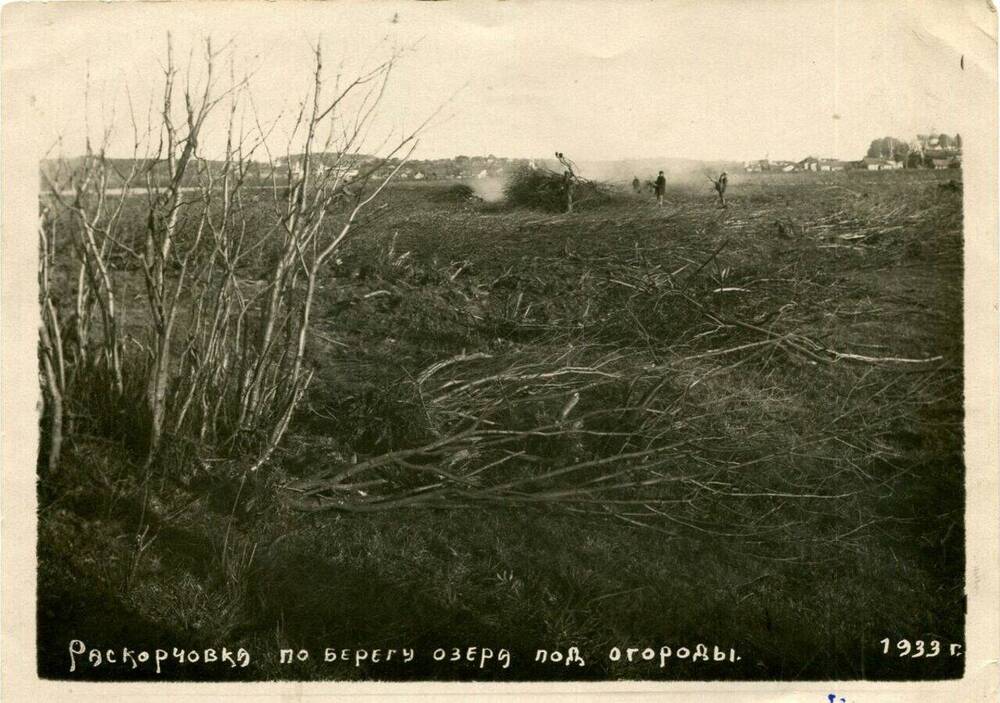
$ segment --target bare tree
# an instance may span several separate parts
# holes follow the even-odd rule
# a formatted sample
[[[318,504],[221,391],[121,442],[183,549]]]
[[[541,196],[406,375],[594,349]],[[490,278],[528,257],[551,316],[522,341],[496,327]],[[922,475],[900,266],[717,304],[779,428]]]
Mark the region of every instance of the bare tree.
[[[46,402],[49,408],[48,444],[46,448],[48,470],[53,473],[59,465],[64,428],[64,405],[63,398],[66,386],[66,366],[63,351],[64,347],[50,280],[50,264],[55,241],[55,224],[48,221],[47,212],[43,211],[39,224],[40,243],[39,264],[39,285],[41,304],[40,351],[44,382],[44,387],[47,392]]]
[[[108,125],[96,150],[88,137],[86,156],[76,163],[62,162],[44,174],[51,209],[41,225],[42,266],[39,271],[45,325],[41,333],[41,359],[51,428],[50,469],[57,465],[64,407],[79,402],[88,384],[120,406],[139,409],[139,430],[147,467],[159,454],[167,434],[234,455],[253,454],[251,469],[261,467],[280,442],[313,375],[305,361],[316,288],[328,262],[409,157],[426,122],[412,132],[375,145],[382,156],[374,158],[365,154],[397,54],[342,85],[339,77],[330,96],[326,96],[321,47],[314,47],[311,87],[291,125],[283,159],[274,158],[270,146],[279,118],[266,124],[258,114],[249,89],[250,77],[238,79],[230,50],[228,84],[220,80],[220,56],[232,47],[215,50],[207,39],[198,60],[180,68],[168,34],[160,104],[144,131],[128,98],[134,151],[123,167],[105,153],[112,129]],[[201,151],[202,137],[214,115],[223,118],[226,140],[221,158],[209,159]],[[76,304],[72,312],[50,281],[53,263],[77,275],[61,277]],[[119,301],[125,291],[144,308],[127,322]],[[69,246],[54,236],[60,222],[68,232]],[[75,333],[67,337],[60,330],[71,323]],[[85,369],[80,383],[66,382]]]

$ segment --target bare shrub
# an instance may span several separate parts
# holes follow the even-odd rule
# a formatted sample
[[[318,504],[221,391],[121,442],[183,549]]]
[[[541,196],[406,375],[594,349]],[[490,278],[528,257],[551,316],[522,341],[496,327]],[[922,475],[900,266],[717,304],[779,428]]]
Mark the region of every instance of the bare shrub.
[[[67,405],[80,414],[105,414],[107,425],[128,424],[147,465],[158,456],[166,436],[228,455],[252,456],[251,469],[259,468],[277,447],[313,374],[305,362],[316,284],[330,258],[408,158],[425,123],[411,133],[383,143],[382,155],[374,157],[363,153],[397,54],[327,93],[321,47],[315,46],[311,85],[291,126],[283,158],[274,157],[267,142],[277,122],[265,123],[257,113],[245,78],[236,80],[233,55],[229,54],[228,79],[218,78],[222,54],[206,40],[200,60],[179,68],[168,36],[159,107],[150,123],[142,129],[129,99],[133,149],[130,159],[111,159],[106,152],[113,127],[107,125],[95,145],[88,136],[84,158],[44,164],[42,175],[47,187],[40,228],[41,264],[39,273],[44,325],[40,341],[48,436],[48,467],[53,471],[58,463]],[[224,120],[225,151],[214,161],[199,151],[205,125],[213,115]],[[99,397],[105,402],[88,410],[83,402]],[[138,300],[138,309],[125,310],[124,303]]]

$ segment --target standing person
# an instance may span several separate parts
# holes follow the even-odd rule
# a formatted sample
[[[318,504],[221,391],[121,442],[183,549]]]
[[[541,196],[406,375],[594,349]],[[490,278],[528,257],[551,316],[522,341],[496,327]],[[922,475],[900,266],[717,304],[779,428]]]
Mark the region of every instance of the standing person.
[[[563,185],[566,207],[566,213],[571,213],[573,204],[574,176],[571,170],[565,170],[563,177]]]
[[[637,176],[632,180],[632,185],[633,191],[637,194],[639,194],[641,190],[641,185],[640,181]]]
[[[719,197],[721,207],[725,208],[727,206],[725,198],[725,192],[727,187],[728,179],[726,172],[722,172],[718,179],[714,181],[716,190]]]
[[[576,165],[567,157],[561,152],[556,152],[555,154],[557,158],[564,167],[570,172],[571,176],[576,177]]]
[[[655,190],[658,206],[662,206],[664,198],[665,192],[666,180],[663,172],[661,169],[655,182]]]

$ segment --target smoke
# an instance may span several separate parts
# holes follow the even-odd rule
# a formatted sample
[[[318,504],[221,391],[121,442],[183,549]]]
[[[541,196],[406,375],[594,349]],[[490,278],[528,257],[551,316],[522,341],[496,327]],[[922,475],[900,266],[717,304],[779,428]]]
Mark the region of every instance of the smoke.
[[[499,201],[503,196],[504,179],[488,178],[486,179],[477,179],[469,181],[469,185],[474,189],[477,196],[488,202],[492,202]]]
[[[724,169],[734,173],[740,164],[732,162],[710,161],[676,158],[643,158],[641,159],[625,159],[614,161],[587,161],[577,162],[580,176],[590,180],[619,184],[631,184],[632,179],[636,177],[643,183],[656,179],[659,171],[663,171],[669,183],[686,185],[707,183],[706,175],[716,176]],[[542,165],[558,172],[562,170],[558,162],[547,160]]]

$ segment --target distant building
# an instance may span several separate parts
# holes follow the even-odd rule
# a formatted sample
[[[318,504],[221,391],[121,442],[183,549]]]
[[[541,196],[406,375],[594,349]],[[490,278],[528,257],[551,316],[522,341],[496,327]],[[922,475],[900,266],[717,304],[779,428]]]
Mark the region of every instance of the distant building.
[[[819,159],[819,171],[844,171],[847,167],[847,162],[835,159]]]
[[[945,158],[931,158],[931,162],[935,170],[947,169],[960,167],[961,163],[961,159],[954,157],[947,157]]]
[[[911,153],[907,160],[907,167],[920,167],[940,169],[947,168],[960,168],[962,161],[962,141],[960,135],[951,136],[943,133],[938,135],[930,134],[917,135],[915,144],[911,146]]]
[[[477,174],[476,178],[479,179],[483,179],[487,178],[489,174],[487,169],[483,169]]]
[[[961,150],[953,148],[948,149],[928,149],[923,151],[923,157],[924,165],[935,169],[958,168],[961,166],[962,158]]]
[[[863,168],[870,171],[895,170],[902,168],[902,164],[893,160],[889,159],[873,157],[866,157],[861,161]]]
[[[321,164],[316,166],[315,173],[319,176],[323,176],[329,174],[330,179],[339,180],[344,180],[351,181],[359,175],[359,169],[353,168],[349,168],[345,166],[328,166]]]
[[[819,171],[820,160],[812,156],[808,156],[797,163],[798,170],[805,171]]]

